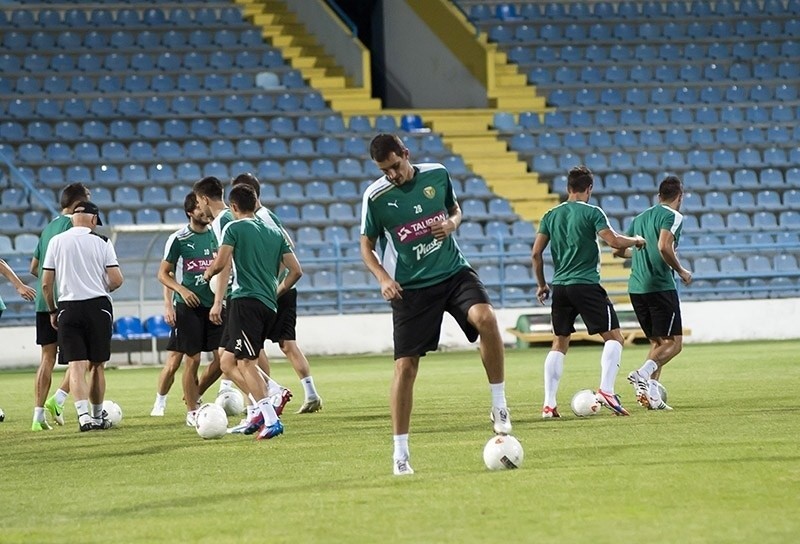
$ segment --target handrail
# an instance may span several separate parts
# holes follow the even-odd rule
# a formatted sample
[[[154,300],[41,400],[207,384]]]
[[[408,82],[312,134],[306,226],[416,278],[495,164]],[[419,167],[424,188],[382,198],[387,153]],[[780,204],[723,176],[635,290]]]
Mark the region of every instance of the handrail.
[[[0,151],[0,159],[9,169],[12,179],[15,177],[20,184],[27,190],[29,196],[32,196],[50,212],[52,216],[56,216],[59,212],[52,202],[46,199],[38,192],[33,184],[23,173],[6,155],[1,149]]]
[[[334,12],[339,18],[342,22],[351,32],[354,37],[357,37],[358,32],[358,28],[356,24],[350,19],[344,11],[337,3],[335,0],[325,0],[325,2]]]

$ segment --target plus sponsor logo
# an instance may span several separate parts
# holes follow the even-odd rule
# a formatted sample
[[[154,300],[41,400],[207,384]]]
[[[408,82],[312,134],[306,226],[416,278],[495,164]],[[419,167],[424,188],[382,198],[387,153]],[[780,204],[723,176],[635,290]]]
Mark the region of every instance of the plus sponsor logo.
[[[184,273],[201,273],[208,269],[213,261],[213,257],[198,257],[200,258],[186,259],[184,261]]]
[[[444,211],[439,211],[434,214],[406,223],[395,228],[395,233],[398,239],[402,243],[412,243],[416,241],[420,238],[426,236],[430,233],[432,224],[446,220],[446,215]]]
[[[435,239],[427,244],[421,243],[416,245],[412,248],[415,252],[417,261],[438,250],[442,247],[442,242]]]

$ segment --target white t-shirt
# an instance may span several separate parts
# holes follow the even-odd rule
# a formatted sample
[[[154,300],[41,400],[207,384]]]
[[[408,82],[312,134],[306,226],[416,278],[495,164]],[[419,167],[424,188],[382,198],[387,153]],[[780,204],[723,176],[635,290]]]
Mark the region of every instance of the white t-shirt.
[[[48,246],[42,269],[55,271],[59,301],[74,301],[87,300],[104,296],[111,299],[107,286],[106,269],[119,266],[114,247],[110,240],[86,227],[74,227],[53,237]]]

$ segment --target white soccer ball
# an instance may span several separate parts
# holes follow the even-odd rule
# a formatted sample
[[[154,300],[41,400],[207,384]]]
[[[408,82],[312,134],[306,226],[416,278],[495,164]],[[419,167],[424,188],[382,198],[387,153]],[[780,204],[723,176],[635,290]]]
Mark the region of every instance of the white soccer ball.
[[[1,407],[0,409],[0,422],[4,422],[5,418],[5,414]]]
[[[242,414],[245,409],[245,402],[243,394],[237,389],[226,388],[221,390],[215,401],[218,406],[222,407],[227,416],[236,416]]]
[[[198,435],[205,439],[216,439],[225,436],[228,422],[226,412],[219,406],[212,403],[205,403],[197,410],[196,421],[196,428]]]
[[[587,389],[576,392],[571,401],[571,408],[574,414],[579,417],[588,417],[596,414],[600,411],[601,406],[597,399],[595,393],[591,390]]]
[[[103,403],[103,409],[107,414],[107,419],[111,422],[112,426],[119,426],[123,418],[123,414],[121,408],[118,404],[111,400],[105,400]]]
[[[484,463],[489,470],[494,470],[515,469],[520,467],[523,461],[524,455],[523,449],[519,441],[514,437],[510,435],[496,435],[487,442],[484,448],[483,455]]]
[[[649,380],[654,383],[655,383],[658,389],[658,391],[663,402],[667,403],[667,391],[665,387],[661,383],[656,380]]]
[[[208,282],[209,287],[212,293],[217,294],[218,275],[214,275]]]

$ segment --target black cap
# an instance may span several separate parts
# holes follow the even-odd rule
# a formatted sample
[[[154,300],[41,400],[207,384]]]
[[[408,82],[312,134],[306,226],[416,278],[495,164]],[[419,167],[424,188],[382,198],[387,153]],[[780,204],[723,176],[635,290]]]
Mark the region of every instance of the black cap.
[[[74,207],[73,212],[76,213],[81,213],[92,214],[97,216],[97,225],[103,225],[102,221],[100,217],[100,211],[96,204],[89,201],[81,201]]]

